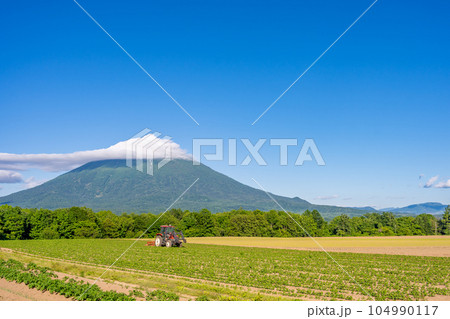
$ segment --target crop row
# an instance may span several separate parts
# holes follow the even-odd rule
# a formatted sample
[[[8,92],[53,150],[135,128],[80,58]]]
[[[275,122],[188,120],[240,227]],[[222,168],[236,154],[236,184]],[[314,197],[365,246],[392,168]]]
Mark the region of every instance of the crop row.
[[[113,291],[104,291],[96,285],[91,285],[82,281],[77,281],[72,278],[65,277],[61,279],[47,267],[40,267],[33,263],[24,264],[16,260],[12,259],[6,260],[0,259],[0,277],[9,281],[13,281],[26,284],[30,288],[34,288],[41,291],[47,291],[53,294],[59,294],[75,300],[104,301],[131,301],[136,300],[134,296],[145,298],[145,300],[156,300],[160,301],[171,300],[178,300],[179,298],[176,294],[159,290],[148,293],[146,297],[141,291],[137,290],[132,291],[128,294],[120,293]]]

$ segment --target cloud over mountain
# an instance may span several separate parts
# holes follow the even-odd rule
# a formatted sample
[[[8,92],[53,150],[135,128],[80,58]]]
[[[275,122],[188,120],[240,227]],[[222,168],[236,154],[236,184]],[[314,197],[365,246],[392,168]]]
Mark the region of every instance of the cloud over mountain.
[[[144,136],[123,141],[106,148],[68,153],[40,154],[22,154],[0,153],[0,183],[8,183],[7,180],[16,180],[13,182],[21,182],[23,179],[20,174],[11,170],[20,171],[37,168],[45,171],[58,172],[71,170],[89,162],[110,159],[125,159],[127,155],[127,151],[134,150],[133,155],[134,158],[147,158],[150,150],[154,159],[163,158],[166,156],[166,152],[170,151],[172,159],[191,159],[190,155],[176,143],[169,139],[159,138],[157,134],[148,134]]]

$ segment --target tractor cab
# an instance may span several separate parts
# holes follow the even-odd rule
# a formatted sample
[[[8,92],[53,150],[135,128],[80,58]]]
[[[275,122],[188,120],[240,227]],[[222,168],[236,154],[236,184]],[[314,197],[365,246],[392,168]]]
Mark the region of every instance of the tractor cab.
[[[173,234],[175,231],[175,230],[174,226],[168,225],[169,226],[165,225],[163,225],[162,224],[160,232],[161,231],[160,235],[162,236],[169,235]]]

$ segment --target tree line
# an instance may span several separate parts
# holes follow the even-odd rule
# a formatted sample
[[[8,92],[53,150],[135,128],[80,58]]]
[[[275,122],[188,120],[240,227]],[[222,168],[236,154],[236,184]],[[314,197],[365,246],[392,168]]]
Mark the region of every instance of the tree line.
[[[416,216],[396,216],[390,212],[376,213],[370,213],[351,218],[345,214],[338,216],[327,223],[318,211],[306,211],[301,214],[287,214],[282,211],[247,211],[242,209],[213,214],[206,209],[196,212],[184,211],[180,209],[174,209],[157,215],[149,213],[145,214],[124,213],[118,216],[110,211],[95,212],[88,208],[82,207],[63,208],[54,210],[42,209],[28,209],[3,205],[0,209],[0,240],[30,239],[87,238],[134,238],[140,236],[151,238],[159,231],[161,225],[173,225],[189,237],[222,236],[277,237],[304,237],[308,234],[315,237],[334,236],[381,236],[450,235],[450,206],[447,207],[442,217],[438,218],[429,214],[423,214]]]

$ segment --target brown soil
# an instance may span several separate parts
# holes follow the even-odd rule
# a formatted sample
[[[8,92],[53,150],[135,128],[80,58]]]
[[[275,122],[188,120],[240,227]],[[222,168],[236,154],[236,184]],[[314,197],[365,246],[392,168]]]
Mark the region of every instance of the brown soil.
[[[23,283],[12,282],[5,280],[7,279],[0,278],[0,301],[68,301],[73,300],[57,294],[52,294],[48,292],[43,292],[39,290],[30,288]],[[94,281],[102,290],[108,291],[110,290],[128,294],[130,290],[138,289],[136,285],[117,282],[112,283],[99,280],[97,281],[68,274],[57,272],[54,273],[61,279],[67,277],[72,278],[78,281],[83,281],[93,285]],[[143,300],[143,298],[135,298],[138,300]]]
[[[43,292],[36,289],[32,289],[23,283],[10,282],[0,277],[0,301],[64,301],[71,300],[61,295],[52,294],[48,292]]]
[[[426,297],[425,300],[430,301],[450,301],[450,296],[437,295],[433,297]]]
[[[376,254],[401,255],[420,256],[443,257],[450,257],[450,247],[344,247],[340,248],[334,247],[328,247],[324,249],[328,252],[344,252],[353,253]],[[323,250],[319,248],[292,248],[284,247],[280,249],[308,250],[321,251]],[[279,247],[269,247],[272,248],[281,248]]]

